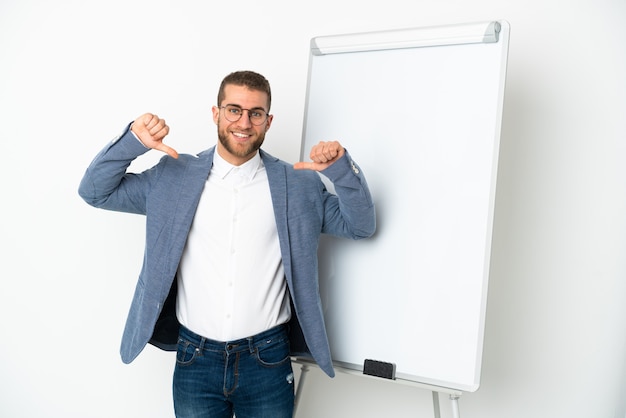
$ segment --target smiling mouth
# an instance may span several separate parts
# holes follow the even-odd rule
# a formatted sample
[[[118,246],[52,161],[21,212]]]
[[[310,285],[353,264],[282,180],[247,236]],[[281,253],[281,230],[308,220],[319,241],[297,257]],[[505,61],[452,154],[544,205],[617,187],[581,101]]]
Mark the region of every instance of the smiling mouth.
[[[232,134],[236,139],[241,140],[241,141],[246,140],[252,136],[250,135],[238,132],[232,132]]]

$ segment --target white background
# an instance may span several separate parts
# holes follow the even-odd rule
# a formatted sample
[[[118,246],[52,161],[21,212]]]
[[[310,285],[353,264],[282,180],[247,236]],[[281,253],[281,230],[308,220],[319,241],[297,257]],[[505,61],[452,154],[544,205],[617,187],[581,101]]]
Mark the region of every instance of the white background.
[[[0,5],[0,118],[2,199],[0,223],[2,299],[0,306],[0,415],[4,417],[157,417],[173,417],[170,389],[173,356],[150,347],[131,365],[122,365],[118,354],[119,340],[141,262],[143,246],[143,219],[137,216],[100,211],[86,206],[75,193],[89,160],[132,119],[146,111],[156,112],[171,124],[169,144],[181,152],[196,152],[215,143],[215,130],[210,113],[222,77],[232,70],[252,69],[265,74],[273,85],[275,118],[264,148],[289,162],[299,158],[310,38],[315,36],[500,19],[510,21],[511,31],[488,312],[481,389],[460,399],[462,418],[623,418],[625,385],[626,265],[626,163],[626,52],[626,3],[621,0],[477,0],[472,2],[396,0],[377,2],[322,0],[306,4],[284,1],[84,1],[4,0]],[[415,388],[339,374],[333,381],[313,370],[304,390],[299,417],[431,417],[430,393]],[[411,126],[389,120],[389,138],[381,138],[380,147],[394,147],[394,137]],[[139,166],[150,164],[159,156],[151,153]],[[443,416],[451,413],[443,401]]]

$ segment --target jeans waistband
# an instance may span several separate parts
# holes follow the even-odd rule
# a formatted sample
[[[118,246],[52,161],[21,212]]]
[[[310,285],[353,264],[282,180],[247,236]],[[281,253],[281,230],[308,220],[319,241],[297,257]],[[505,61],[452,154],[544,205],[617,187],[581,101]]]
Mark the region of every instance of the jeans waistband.
[[[221,351],[225,351],[231,353],[242,351],[248,351],[253,352],[256,347],[280,340],[284,340],[288,339],[287,324],[282,324],[260,333],[252,336],[231,341],[218,341],[207,338],[197,334],[185,327],[181,325],[179,333],[180,338],[184,339],[197,346],[200,350]]]

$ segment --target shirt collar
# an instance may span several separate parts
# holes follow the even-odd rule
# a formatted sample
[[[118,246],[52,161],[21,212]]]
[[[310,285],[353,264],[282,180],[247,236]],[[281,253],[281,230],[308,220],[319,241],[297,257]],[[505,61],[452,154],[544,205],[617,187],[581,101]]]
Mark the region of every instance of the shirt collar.
[[[212,171],[212,175],[216,175],[223,179],[225,179],[232,175],[236,174],[249,181],[253,180],[258,170],[263,167],[262,160],[258,151],[250,160],[239,166],[232,165],[220,156],[216,149],[214,153]]]

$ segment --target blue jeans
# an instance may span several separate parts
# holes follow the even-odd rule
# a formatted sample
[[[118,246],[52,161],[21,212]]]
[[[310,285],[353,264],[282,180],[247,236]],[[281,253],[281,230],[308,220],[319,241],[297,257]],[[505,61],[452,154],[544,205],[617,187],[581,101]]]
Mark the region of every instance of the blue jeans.
[[[177,357],[173,380],[173,395],[176,418],[232,418],[234,413],[237,418],[292,418],[294,406],[294,379],[289,352],[289,343],[286,326],[276,327],[252,337],[228,342],[219,342],[202,337],[181,326],[178,343]]]

